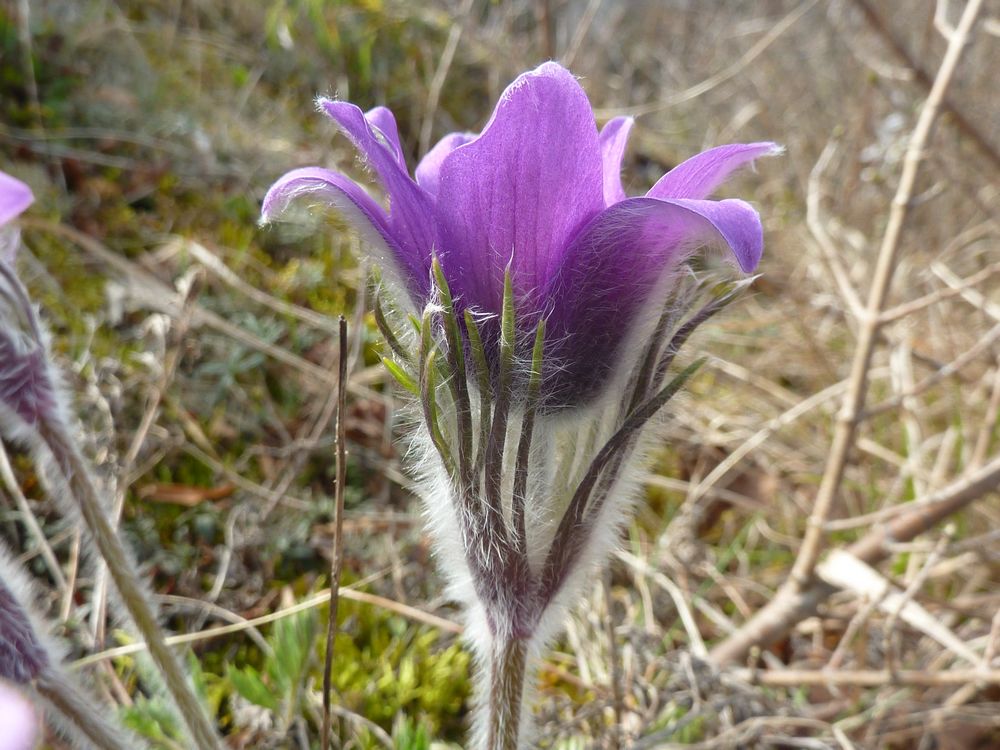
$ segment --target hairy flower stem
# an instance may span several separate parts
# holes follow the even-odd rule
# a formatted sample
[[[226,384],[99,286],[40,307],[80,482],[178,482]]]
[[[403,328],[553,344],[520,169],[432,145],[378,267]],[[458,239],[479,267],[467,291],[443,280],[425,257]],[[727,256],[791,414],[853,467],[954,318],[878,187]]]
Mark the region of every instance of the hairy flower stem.
[[[485,743],[480,750],[519,750],[520,746],[522,704],[527,668],[528,640],[512,636],[505,639],[498,639],[491,644],[487,667],[489,671],[489,694],[484,708],[487,712],[486,721]]]
[[[77,689],[73,680],[52,670],[45,670],[38,676],[33,686],[38,695],[43,698],[77,730],[89,740],[94,746],[103,750],[136,750],[137,745],[135,737],[126,737],[121,730],[111,725],[105,718],[106,711],[99,710],[88,698]]]
[[[163,676],[167,688],[173,697],[198,750],[221,750],[219,739],[175,656],[165,644],[162,632],[140,584],[138,577],[121,541],[112,528],[105,514],[99,493],[93,483],[86,463],[76,444],[61,426],[45,421],[39,427],[39,433],[55,459],[58,467],[105,562],[122,599]]]

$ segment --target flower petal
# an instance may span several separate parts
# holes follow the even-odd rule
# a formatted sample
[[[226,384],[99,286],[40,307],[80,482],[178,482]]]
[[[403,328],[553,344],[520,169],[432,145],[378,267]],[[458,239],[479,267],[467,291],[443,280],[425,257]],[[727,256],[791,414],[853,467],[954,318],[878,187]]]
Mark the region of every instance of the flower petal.
[[[4,750],[30,750],[36,747],[39,733],[38,719],[35,711],[28,699],[13,687],[5,682],[0,681],[0,714],[4,719],[4,730],[3,739],[0,746]]]
[[[436,211],[441,261],[453,289],[468,304],[493,313],[501,309],[504,269],[510,264],[516,296],[522,301],[537,295],[559,263],[566,246],[579,229],[603,208],[602,168],[597,129],[589,101],[574,77],[557,63],[547,63],[517,78],[504,92],[490,120],[479,137],[452,151],[442,164]]]
[[[413,181],[406,170],[402,155],[393,148],[394,137],[398,144],[398,134],[385,133],[377,123],[394,131],[394,118],[390,127],[388,111],[376,107],[373,125],[359,108],[353,104],[325,99],[319,99],[321,109],[337,123],[374,170],[389,199],[390,209],[388,222],[395,240],[405,253],[413,259],[422,259],[419,267],[429,269],[429,260],[436,236],[433,224],[433,201],[430,195]],[[411,289],[414,285],[425,288],[429,285],[424,271],[423,278],[410,280]]]
[[[440,181],[440,172],[443,161],[454,149],[471,141],[478,136],[473,133],[456,133],[446,135],[432,147],[416,167],[415,174],[417,183],[433,196],[437,197]]]
[[[24,183],[0,171],[0,227],[15,218],[27,208],[33,201],[33,195],[29,187]]]
[[[747,144],[733,144],[716,147],[703,152],[681,163],[658,180],[648,193],[646,197],[663,199],[672,198],[704,199],[708,197],[727,179],[732,172],[760,157],[779,154],[782,150],[781,146],[768,142]]]
[[[270,221],[283,212],[294,199],[308,195],[316,196],[342,213],[348,222],[375,251],[376,260],[398,274],[404,285],[420,304],[425,299],[429,286],[429,263],[424,255],[413,251],[399,241],[394,229],[384,211],[362,188],[344,175],[322,168],[311,167],[293,170],[276,181],[265,196],[262,207],[263,221]]]
[[[378,106],[365,113],[364,117],[376,131],[376,136],[381,135],[394,154],[403,171],[407,169],[402,147],[399,137],[397,124],[394,115],[391,110],[383,106]]]
[[[580,404],[596,394],[613,374],[621,347],[663,278],[700,247],[718,244],[731,250],[743,271],[749,272],[757,265],[763,246],[762,228],[758,214],[749,204],[738,200],[709,201],[633,198],[615,204],[593,220],[574,240],[563,265],[545,295],[553,301],[546,328],[546,371],[543,377],[543,398],[547,408]]]
[[[626,195],[622,185],[620,176],[622,161],[630,132],[634,124],[634,119],[630,117],[616,117],[606,123],[600,132],[599,138],[603,163],[603,180],[604,200],[607,207],[625,199]]]

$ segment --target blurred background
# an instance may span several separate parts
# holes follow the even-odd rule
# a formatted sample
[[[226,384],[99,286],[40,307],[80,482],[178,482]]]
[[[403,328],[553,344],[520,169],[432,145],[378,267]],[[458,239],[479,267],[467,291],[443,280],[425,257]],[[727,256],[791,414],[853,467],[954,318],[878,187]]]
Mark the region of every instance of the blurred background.
[[[927,0],[547,0],[543,2],[354,0],[5,0],[0,7],[0,168],[32,185],[37,202],[22,222],[21,273],[49,323],[98,473],[121,504],[122,530],[151,576],[167,623],[180,633],[233,626],[192,639],[192,667],[233,748],[310,747],[316,742],[326,580],[332,534],[334,325],[341,312],[352,322],[345,592],[333,666],[342,748],[413,748],[462,741],[470,662],[434,568],[393,428],[400,401],[377,364],[381,343],[366,308],[366,270],[355,239],[333,214],[258,227],[259,204],[270,182],[292,167],[321,164],[367,179],[349,144],[313,106],[317,94],[394,110],[410,166],[445,132],[481,129],[502,89],[520,72],[556,58],[580,77],[601,123],[620,113],[637,117],[622,174],[627,193],[642,194],[669,168],[706,147],[731,142],[778,141],[787,152],[730,181],[721,194],[750,198],[763,217],[767,242],[761,275],[745,298],[700,331],[691,348],[710,357],[676,412],[648,481],[648,494],[607,577],[599,579],[546,659],[537,694],[541,747],[855,747],[986,748],[1000,745],[1000,681],[992,667],[1000,642],[1000,507],[989,483],[940,525],[896,542],[869,572],[915,607],[888,607],[862,586],[841,585],[771,642],[731,661],[783,674],[781,684],[765,684],[752,672],[717,672],[703,656],[764,606],[787,579],[823,474],[905,148],[965,3]],[[924,151],[869,379],[867,403],[826,528],[825,548],[841,548],[996,459],[1000,388],[1000,255],[997,251],[1000,160],[1000,1],[985,0]],[[147,688],[145,655],[106,653],[126,639],[100,605],[94,575],[80,560],[79,533],[60,516],[17,447],[4,446],[13,471],[0,472],[0,532],[40,582],[43,606],[93,674],[95,689],[157,747],[176,747],[177,727],[161,697]],[[39,520],[59,572],[26,530],[25,512]],[[947,675],[970,667],[982,670],[982,683]],[[890,677],[890,668],[929,676],[920,683]]]

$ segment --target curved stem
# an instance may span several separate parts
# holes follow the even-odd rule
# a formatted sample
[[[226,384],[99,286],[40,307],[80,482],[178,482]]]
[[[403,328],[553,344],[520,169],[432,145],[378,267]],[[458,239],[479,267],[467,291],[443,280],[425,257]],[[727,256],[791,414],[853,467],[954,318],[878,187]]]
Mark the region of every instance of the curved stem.
[[[105,716],[108,712],[100,710],[77,686],[73,679],[60,672],[60,668],[56,667],[44,671],[39,675],[34,685],[35,690],[76,729],[97,747],[107,750],[134,750],[138,747],[146,747],[145,743],[140,746],[135,736],[126,736],[122,730],[108,722]]]
[[[89,469],[77,446],[61,425],[44,422],[39,426],[39,433],[53,455],[62,478],[79,507],[82,516],[137,629],[144,640],[154,661],[157,665],[189,731],[199,750],[218,750],[221,746],[216,731],[187,680],[178,660],[165,644],[163,635],[142,585],[121,541],[112,528],[103,508],[100,496],[90,477]]]

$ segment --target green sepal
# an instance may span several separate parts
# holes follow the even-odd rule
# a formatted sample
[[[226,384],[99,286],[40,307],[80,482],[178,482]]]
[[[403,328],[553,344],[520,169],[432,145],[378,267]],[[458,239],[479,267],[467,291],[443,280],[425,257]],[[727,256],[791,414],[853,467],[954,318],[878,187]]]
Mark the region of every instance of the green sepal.
[[[384,308],[381,303],[381,297],[376,296],[374,307],[374,315],[375,323],[390,349],[397,357],[408,365],[412,366],[413,361],[412,354],[405,349],[393,331],[385,316]]]
[[[439,419],[440,415],[436,399],[436,383],[435,374],[437,365],[436,361],[437,349],[431,349],[424,360],[423,373],[421,384],[421,396],[426,423],[433,442],[448,472],[454,478],[456,474],[456,467],[447,443],[444,438]]]
[[[500,361],[500,391],[505,394],[510,386],[513,373],[515,352],[515,318],[514,299],[511,274],[509,268],[505,270],[501,320]]]
[[[440,299],[445,335],[448,346],[447,363],[450,367],[448,382],[455,408],[456,426],[458,433],[458,458],[461,472],[466,483],[471,483],[472,461],[472,438],[471,415],[463,340],[448,283],[438,258],[432,256],[432,272]]]
[[[545,319],[543,318],[537,323],[536,334],[532,354],[532,366],[528,382],[527,397],[522,425],[522,430],[518,445],[515,468],[512,496],[511,510],[514,545],[522,557],[519,573],[527,575],[527,557],[526,559],[527,536],[525,524],[525,499],[535,418],[540,391],[544,347]]]
[[[407,391],[419,398],[420,396],[420,389],[418,384],[408,372],[396,362],[390,358],[386,357],[381,357],[382,361],[384,365],[396,382]]]
[[[536,401],[539,393],[541,383],[545,332],[545,320],[543,317],[539,322],[536,329],[536,335],[532,353],[532,364],[531,373],[529,379],[528,394],[529,402]]]
[[[480,411],[479,442],[475,464],[474,473],[478,475],[483,465],[490,428],[492,403],[491,402],[491,387],[489,369],[484,347],[478,326],[471,311],[467,308],[464,312],[464,319],[472,358],[475,369],[480,401]]]
[[[432,322],[431,311],[426,309],[419,324],[420,338],[420,348],[419,389],[425,423],[430,433],[432,441],[450,475],[455,477],[455,466],[448,446],[444,439],[439,419],[439,413],[436,396],[438,365],[436,358],[437,350],[432,338]]]

